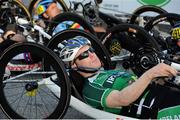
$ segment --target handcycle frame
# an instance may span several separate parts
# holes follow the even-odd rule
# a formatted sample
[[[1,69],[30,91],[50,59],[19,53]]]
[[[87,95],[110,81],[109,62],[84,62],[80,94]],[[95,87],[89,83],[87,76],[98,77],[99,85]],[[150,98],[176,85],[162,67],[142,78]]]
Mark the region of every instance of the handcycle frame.
[[[124,119],[127,117],[123,116],[118,116],[117,114],[117,116],[113,114],[110,113],[110,114],[103,111],[96,110],[98,111],[94,112],[96,113],[96,115],[92,114],[92,116],[90,115],[88,115],[92,117],[99,118],[100,116],[99,117],[100,112],[103,112],[103,114],[108,115],[104,118],[115,118],[113,117],[117,118],[121,118]],[[76,105],[74,106],[77,110],[79,107],[79,106],[75,106],[78,105],[74,103],[80,102],[78,103],[83,104],[85,104],[83,102],[81,103],[82,102],[72,96],[72,102],[69,104],[73,106],[74,105]],[[38,26],[34,26],[34,29],[38,30],[41,34],[45,36],[49,39],[52,37],[50,36],[39,27]],[[87,109],[91,109],[91,107],[87,105],[87,108],[86,109],[79,109],[79,111],[85,112],[86,110]],[[179,64],[172,63],[172,65],[176,68],[177,68],[178,71],[179,69]],[[52,82],[49,80],[51,79],[45,79],[47,80],[43,80],[46,81],[48,83]],[[51,89],[53,92],[54,90],[54,88],[48,88]],[[42,83],[38,83],[41,84],[46,84],[44,83],[40,82]],[[55,85],[54,85],[54,87],[59,87]],[[13,80],[11,79],[13,78],[9,79],[9,80]],[[92,110],[94,111],[93,107]],[[83,105],[86,106],[86,105],[87,104]],[[88,111],[87,115],[89,113]],[[129,119],[128,116],[127,118]],[[97,114],[98,112],[99,114]],[[58,95],[57,96],[58,98]]]
[[[97,118],[101,118],[103,117],[104,118],[114,118],[127,119],[131,119],[131,118],[123,116],[117,115],[113,115],[115,114],[105,112],[100,110],[95,109],[89,106],[76,98],[72,96],[71,98],[72,100],[70,103],[70,105],[74,107],[76,109],[80,111],[81,111],[89,116]],[[173,64],[175,63],[171,64],[176,68],[177,68],[178,72],[180,69],[179,64]],[[82,106],[86,107],[83,109],[76,105],[77,101],[78,102],[80,104],[85,104]],[[55,89],[54,88],[50,88],[48,89],[53,89],[52,91],[56,90],[56,86],[57,87],[59,86],[54,85]],[[87,111],[87,113],[85,113],[87,109],[90,110],[96,111],[94,112]],[[47,79],[43,81],[51,82],[50,79]],[[63,34],[61,33],[57,34],[55,37],[54,35],[54,40],[59,34]],[[45,31],[42,31],[41,34],[47,34],[43,32]],[[102,116],[102,117],[99,115],[101,114],[104,115],[106,116]],[[40,31],[42,29],[36,29]],[[43,83],[38,83],[41,84],[45,84]],[[73,31],[75,30],[71,30],[69,31]],[[96,113],[97,114],[94,114],[92,113]],[[9,79],[12,80],[12,79],[13,78]],[[90,115],[87,114],[91,113],[90,114]],[[98,113],[99,113],[98,115],[97,113]],[[57,96],[58,98],[58,95]]]
[[[31,34],[28,33],[32,32],[37,31],[39,35],[39,42],[42,44],[44,44],[45,41],[43,41],[44,37],[49,40],[51,39],[53,33],[52,28],[53,30],[55,26],[56,27],[59,24],[65,21],[72,21],[79,24],[86,30],[93,34],[95,34],[95,32],[91,26],[80,16],[75,14],[76,13],[67,12],[66,13],[62,13],[58,15],[54,18],[52,20],[50,24],[48,25],[46,30],[40,26],[35,23],[29,23],[27,20],[20,18],[17,17],[16,19],[17,25],[23,28],[24,30],[24,34],[28,36],[25,37],[27,37],[27,41],[32,42],[36,42],[32,39],[34,38],[31,38]]]
[[[93,108],[85,103],[74,96],[71,95],[71,97],[70,104],[68,104],[77,110],[93,118],[102,119],[102,118],[111,119],[134,119],[136,118],[132,118],[124,116],[114,114],[103,111]],[[52,92],[54,92],[57,97],[59,97],[59,93],[57,91],[59,90],[59,86],[58,86],[51,81],[51,80],[56,78],[56,75],[52,76],[51,75],[51,79],[49,78],[45,79],[43,79],[43,82],[38,82],[39,85],[45,84]],[[179,71],[180,71],[180,65],[176,63],[171,62],[173,63],[171,65]],[[64,31],[64,33],[59,33],[52,38],[57,40],[58,36],[60,35],[65,36],[62,34],[64,34],[68,31]],[[9,81],[14,79],[15,78],[10,78]],[[77,30],[69,30],[72,31],[79,31]],[[29,73],[31,72],[32,72],[34,71],[30,71]],[[24,73],[24,74],[28,74],[28,73]],[[20,76],[15,76],[18,77]],[[63,67],[62,65],[61,67]],[[52,84],[50,85],[48,84]],[[23,44],[22,45],[23,47]],[[53,84],[53,87],[52,85]]]
[[[91,117],[100,118],[115,118],[113,119],[117,118],[126,119],[128,118],[129,119],[131,119],[131,118],[123,116],[117,115],[110,113],[95,109],[84,103],[78,99],[72,96],[71,95],[71,99],[70,106],[71,106],[87,115]],[[44,78],[43,82],[38,82],[39,85],[42,84],[40,85],[44,84],[48,87],[49,87],[50,90],[55,93],[55,94],[58,98],[59,95],[57,91],[58,89],[59,91],[59,86],[58,86],[54,84],[50,81],[53,79],[47,79],[49,78],[45,79]],[[34,43],[21,43],[22,47],[23,46],[27,44],[33,45],[34,44],[37,46],[38,45]],[[14,77],[16,78],[22,76],[22,75],[31,73],[34,71],[30,71],[27,73],[22,74],[19,76]],[[15,79],[13,77],[8,80],[8,78],[6,82],[12,82],[11,80]],[[81,109],[79,106],[76,105],[78,104],[82,104],[82,105]],[[14,47],[12,46],[9,48],[7,49],[11,49]],[[56,78],[56,76],[52,77],[50,78]],[[103,116],[98,116],[101,114]],[[99,41],[98,41],[99,43],[101,42]],[[0,56],[3,57],[3,56],[4,55]],[[14,81],[17,82],[19,81]],[[53,84],[53,88],[52,85],[52,84]],[[23,82],[22,80],[21,82]],[[50,83],[51,85],[49,85]],[[6,51],[5,52],[6,54]]]

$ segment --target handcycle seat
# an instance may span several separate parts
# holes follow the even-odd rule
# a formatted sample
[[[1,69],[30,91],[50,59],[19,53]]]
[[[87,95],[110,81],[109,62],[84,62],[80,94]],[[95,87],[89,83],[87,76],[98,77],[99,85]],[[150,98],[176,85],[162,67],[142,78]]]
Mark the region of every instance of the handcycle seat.
[[[72,95],[80,100],[84,102],[83,95],[82,95],[84,80],[85,80],[83,76],[78,73],[78,72],[74,70],[70,70],[69,73],[69,77],[71,81]]]

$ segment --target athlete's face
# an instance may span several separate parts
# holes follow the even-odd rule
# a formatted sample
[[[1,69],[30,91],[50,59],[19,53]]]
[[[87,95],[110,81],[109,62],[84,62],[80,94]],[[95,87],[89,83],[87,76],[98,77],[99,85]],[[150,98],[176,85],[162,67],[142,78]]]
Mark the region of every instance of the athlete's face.
[[[52,3],[51,6],[50,4],[46,11],[47,12],[43,13],[43,16],[48,19],[50,20],[57,15],[61,13],[61,10],[58,8],[56,3]]]
[[[86,45],[87,46],[82,47],[78,52],[76,55],[74,62],[74,66],[77,67],[82,66],[82,67],[97,68],[101,67],[101,63],[100,60],[94,51],[90,46]]]

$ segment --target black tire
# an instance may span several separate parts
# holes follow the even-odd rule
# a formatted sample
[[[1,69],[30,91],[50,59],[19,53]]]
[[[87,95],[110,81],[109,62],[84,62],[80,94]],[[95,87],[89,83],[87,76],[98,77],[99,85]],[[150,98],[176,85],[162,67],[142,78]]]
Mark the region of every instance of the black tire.
[[[33,11],[34,7],[34,6],[38,0],[32,0],[30,4],[28,9],[30,14],[32,15],[30,16],[33,16],[34,10]],[[66,4],[63,0],[56,0],[61,6],[64,12],[70,11],[69,10]]]
[[[1,0],[0,5],[0,9],[1,9],[0,13],[1,17],[0,15],[1,19],[6,23],[3,23],[4,24],[12,24],[10,23],[14,24],[16,23],[14,14],[20,18],[24,18],[31,22],[32,20],[31,16],[29,12],[25,6],[24,5],[24,4],[17,0]],[[7,4],[6,4],[8,8],[4,8],[5,2],[9,3]],[[2,24],[1,22],[1,27],[2,25]]]
[[[144,29],[148,31],[152,30],[153,26],[154,26],[163,21],[166,21],[170,23],[170,25],[174,26],[173,25],[176,23],[174,22],[180,21],[180,15],[175,13],[166,13],[159,15],[155,17],[146,24],[144,28],[146,28]]]
[[[53,31],[58,24],[63,22],[66,21],[72,21],[79,24],[80,25],[87,31],[88,31],[93,34],[95,34],[95,32],[91,25],[82,17],[80,15],[70,12],[67,12],[60,14],[55,17],[50,23],[48,29],[48,33],[51,34],[52,34]]]
[[[161,47],[162,50],[167,50],[172,53],[174,54],[174,52],[175,54],[177,50],[177,53],[179,49],[177,45],[176,44],[171,42],[170,33],[170,31],[174,25],[175,23],[180,21],[180,16],[179,14],[171,13],[164,13],[166,14],[162,14],[157,16],[151,20],[146,24],[144,28],[149,32],[151,31],[152,34],[153,32],[153,36],[157,42]],[[154,29],[154,27],[160,23],[162,22],[167,22],[169,23],[169,27],[168,24],[166,28],[163,28],[166,30],[164,31],[170,34],[167,35],[166,36],[166,37],[161,36],[160,31]],[[168,42],[169,40],[169,44]],[[175,48],[176,47],[178,48]]]
[[[124,53],[130,57],[121,58],[123,59],[119,61],[126,70],[130,68],[134,71],[135,74],[139,76],[145,71],[150,68],[148,65],[147,69],[142,68],[140,62],[143,57],[143,55],[137,55],[140,54],[144,53],[147,55],[146,53],[150,53],[153,55],[160,50],[158,43],[156,43],[155,39],[151,36],[141,27],[137,25],[129,24],[120,24],[115,27],[111,28],[101,39],[103,44],[104,44],[108,51],[111,57],[117,56],[121,56],[122,54],[123,48],[126,52],[127,53]],[[119,53],[114,54],[111,51],[111,47],[113,47],[114,41],[114,39],[116,44],[115,49]],[[153,57],[147,56],[153,59],[153,61],[157,62]],[[117,63],[115,60],[114,67],[116,67]],[[130,55],[127,54],[132,54]]]
[[[157,6],[151,5],[145,5],[143,6],[142,6],[136,9],[133,13],[130,19],[130,24],[134,24],[138,16],[139,17],[142,13],[149,12],[154,12],[160,14],[167,13],[167,11]]]
[[[134,34],[138,35],[142,35],[138,37],[142,37],[146,39],[140,39],[142,40],[138,41],[142,46],[147,44],[159,51],[160,50],[159,46],[155,40],[155,39],[150,36],[142,27],[136,25],[128,24],[121,24],[119,25],[118,25],[114,27],[113,27],[107,31],[105,35],[101,38],[102,43],[105,45],[106,43],[107,42],[111,40],[109,39],[114,33],[123,32],[133,33],[131,34],[130,35]],[[129,50],[132,52],[134,51]]]
[[[60,43],[64,40],[66,40],[72,38],[76,36],[82,36],[87,38],[91,41],[92,45],[95,50],[95,51],[98,56],[102,61],[104,65],[104,69],[108,69],[110,68],[110,64],[111,62],[109,56],[109,55],[106,49],[102,44],[98,38],[91,34],[81,30],[75,29],[70,29],[60,32],[53,36],[53,37],[48,44],[47,47],[54,51],[54,48],[55,50],[58,44],[59,43]]]
[[[33,43],[19,43],[11,46],[3,53],[0,59],[1,68],[0,73],[1,80],[0,84],[0,97],[1,107],[3,111],[9,118],[14,119],[19,119],[23,118],[28,119],[44,119],[42,118],[54,119],[63,118],[69,105],[70,97],[70,83],[66,71],[62,62],[56,54],[49,49],[41,45]],[[40,71],[33,71],[35,72],[40,72],[36,74],[31,74],[27,75],[29,71],[17,74],[14,76],[11,75],[11,78],[26,74],[23,78],[20,77],[13,82],[14,78],[8,81],[3,79],[4,74],[5,72],[5,68],[7,68],[7,64],[17,55],[26,52],[27,52],[36,57],[40,58],[41,62]],[[58,88],[60,88],[60,94],[58,91],[59,99],[50,89],[46,89],[49,84],[41,84],[36,81],[38,80],[42,80],[41,82],[47,77],[53,76],[51,75],[58,75],[55,79],[49,81],[53,81],[54,85],[58,85]],[[44,58],[47,62],[48,66],[52,66],[50,70],[42,71],[44,63],[43,62]],[[30,82],[30,80],[34,80],[34,82]],[[40,74],[40,76],[35,76]],[[28,78],[30,78],[29,80],[28,82]],[[33,91],[35,91],[34,93],[33,95]],[[31,85],[31,87],[28,86]]]

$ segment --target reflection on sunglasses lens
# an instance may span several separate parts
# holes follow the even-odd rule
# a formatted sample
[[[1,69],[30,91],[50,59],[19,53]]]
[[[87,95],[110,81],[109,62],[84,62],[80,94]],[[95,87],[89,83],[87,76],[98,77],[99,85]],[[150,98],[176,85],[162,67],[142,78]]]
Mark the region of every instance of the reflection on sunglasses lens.
[[[89,57],[89,52],[94,53],[95,50],[91,47],[86,51],[85,51],[79,55],[76,59],[82,60],[88,57]]]

